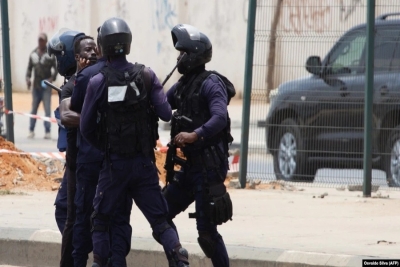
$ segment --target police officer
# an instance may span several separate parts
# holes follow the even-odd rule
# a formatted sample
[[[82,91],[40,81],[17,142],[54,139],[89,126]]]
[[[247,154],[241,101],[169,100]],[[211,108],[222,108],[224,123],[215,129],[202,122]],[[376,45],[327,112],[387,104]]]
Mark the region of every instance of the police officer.
[[[167,210],[167,205],[159,187],[159,180],[154,161],[154,149],[156,145],[156,126],[158,117],[165,121],[169,121],[171,116],[171,110],[161,85],[156,77],[154,72],[140,64],[129,63],[125,58],[129,53],[132,40],[132,35],[129,27],[124,20],[117,18],[112,18],[105,21],[101,27],[99,35],[103,53],[108,59],[107,65],[96,75],[90,80],[81,115],[81,121],[80,125],[82,134],[90,143],[105,151],[106,157],[100,176],[94,201],[93,228],[92,238],[93,242],[94,266],[105,266],[106,259],[109,249],[108,227],[115,214],[115,209],[126,196],[131,196],[150,224],[153,230],[153,235],[163,246],[169,260],[173,261],[175,266],[189,266],[187,252],[180,244],[175,230],[166,222]]]
[[[93,211],[93,198],[94,198],[104,155],[100,150],[92,146],[81,136],[80,129],[77,130],[77,141],[78,147],[76,179],[77,183],[77,188],[75,200],[76,212],[76,220],[74,225],[73,238],[73,255],[75,267],[84,267],[87,263],[88,255],[92,250],[92,246],[90,217]],[[110,233],[112,241],[111,256],[110,261],[113,266],[123,266],[126,256],[129,252],[131,247],[131,237],[130,214],[132,203],[132,198],[127,198],[125,202],[117,207],[117,211],[111,226]],[[91,77],[99,72],[106,63],[106,59],[102,55],[101,47],[98,44],[97,49],[99,58],[96,64],[87,67],[77,73],[74,89],[70,101],[70,110],[80,113],[82,108],[86,93],[86,88]],[[81,62],[90,57],[81,56],[80,62]],[[92,50],[90,59],[96,56]],[[97,37],[97,44],[99,40]]]
[[[57,62],[57,70],[64,78],[64,82],[61,88],[66,90],[72,83],[72,88],[77,65],[74,59],[73,42],[78,38],[83,35],[83,33],[65,30],[58,33],[47,43],[47,50],[50,56],[54,54]],[[63,177],[55,202],[56,209],[55,216],[61,235],[63,232],[67,217],[67,170],[66,170]],[[64,125],[61,125],[59,107],[54,111],[59,127],[59,134],[57,142],[57,147],[61,153],[67,151],[67,130]],[[60,102],[63,98],[62,95],[59,91]],[[60,37],[63,41],[61,44]],[[61,55],[61,53],[65,53],[65,55]]]
[[[67,200],[67,215],[62,234],[62,244],[60,266],[73,266],[72,251],[72,232],[75,219],[75,211],[74,202],[76,182],[75,181],[75,174],[76,148],[75,137],[71,142],[71,137],[76,136],[76,130],[64,127],[67,125],[60,124],[59,130],[58,147],[60,151],[66,151],[66,167],[62,184],[56,198],[56,207],[60,205],[63,201]],[[89,38],[84,33],[70,30],[65,30],[53,36],[48,45],[48,52],[50,55],[54,54],[56,58],[58,71],[64,78],[64,82],[60,96],[60,100],[70,97],[74,84],[76,71],[82,67],[77,63],[75,55],[75,44]],[[55,110],[56,118],[61,119],[59,110]],[[90,42],[85,48],[89,51]],[[61,213],[56,211],[56,215]]]
[[[164,193],[169,209],[168,222],[175,227],[172,221],[176,215],[183,211],[195,200],[195,213],[188,216],[196,219],[198,234],[198,242],[206,256],[210,258],[214,266],[222,267],[229,266],[229,260],[226,248],[222,237],[217,230],[217,225],[221,224],[232,218],[232,203],[223,183],[228,169],[228,143],[232,142],[227,106],[229,98],[226,84],[232,85],[226,78],[218,73],[205,70],[205,64],[212,59],[212,45],[207,36],[191,25],[179,24],[172,29],[172,38],[175,49],[180,51],[177,68],[179,72],[183,75],[177,83],[173,85],[167,93],[167,97],[172,109],[176,109],[173,115],[171,133],[172,142],[181,148],[187,161],[175,175],[173,181],[164,188]]]

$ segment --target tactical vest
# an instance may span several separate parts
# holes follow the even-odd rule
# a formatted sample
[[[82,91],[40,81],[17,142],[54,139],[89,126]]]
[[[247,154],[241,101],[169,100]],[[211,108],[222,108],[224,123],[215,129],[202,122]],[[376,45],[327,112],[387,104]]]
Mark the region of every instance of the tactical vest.
[[[173,133],[174,136],[180,132],[193,132],[195,129],[200,127],[208,121],[211,117],[207,100],[201,96],[201,90],[203,82],[211,75],[217,75],[221,81],[225,84],[225,90],[227,90],[228,104],[230,100],[235,94],[235,90],[231,82],[227,78],[215,71],[208,71],[204,70],[198,73],[194,73],[189,77],[182,77],[175,88],[174,97],[177,108],[177,110],[174,114],[174,121],[176,133]],[[222,141],[224,146],[224,153],[228,156],[228,145],[232,143],[233,139],[230,133],[230,118],[228,113],[227,115],[227,125],[223,130],[214,136],[202,142],[202,148],[210,147],[217,144]],[[179,118],[182,118],[182,116],[192,119],[191,123]]]
[[[99,140],[99,144],[106,153],[115,154],[125,157],[132,157],[140,153],[150,156],[154,159],[154,150],[158,138],[157,129],[158,131],[157,122],[158,118],[155,114],[150,104],[150,92],[151,88],[146,88],[149,82],[145,82],[144,73],[145,66],[140,64],[135,64],[131,70],[122,72],[105,65],[101,72],[106,79],[106,95],[108,106],[105,112],[100,115],[100,121],[98,125],[97,134]]]

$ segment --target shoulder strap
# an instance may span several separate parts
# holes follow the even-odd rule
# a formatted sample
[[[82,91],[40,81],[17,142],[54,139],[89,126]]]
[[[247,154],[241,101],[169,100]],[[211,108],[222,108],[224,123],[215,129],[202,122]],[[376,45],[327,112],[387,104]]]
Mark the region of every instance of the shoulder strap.
[[[189,92],[187,97],[188,97],[189,100],[193,95],[194,93],[197,89],[199,90],[202,86],[202,85],[206,78],[211,74],[209,71],[206,70],[196,76],[192,82],[191,86],[191,90]]]
[[[151,83],[151,75],[149,70],[148,67],[144,67],[143,72],[143,79],[145,88],[148,94],[149,96],[152,88]]]

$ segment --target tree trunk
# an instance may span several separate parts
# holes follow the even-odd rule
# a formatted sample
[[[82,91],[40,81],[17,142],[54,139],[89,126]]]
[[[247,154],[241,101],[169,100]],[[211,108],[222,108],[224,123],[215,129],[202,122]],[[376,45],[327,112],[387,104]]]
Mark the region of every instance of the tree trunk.
[[[277,30],[280,19],[282,6],[284,0],[277,0],[277,4],[275,10],[273,20],[271,24],[271,34],[269,44],[269,52],[267,62],[267,74],[266,78],[267,98],[267,104],[270,101],[269,96],[271,90],[274,89],[274,73],[275,69],[276,47]]]

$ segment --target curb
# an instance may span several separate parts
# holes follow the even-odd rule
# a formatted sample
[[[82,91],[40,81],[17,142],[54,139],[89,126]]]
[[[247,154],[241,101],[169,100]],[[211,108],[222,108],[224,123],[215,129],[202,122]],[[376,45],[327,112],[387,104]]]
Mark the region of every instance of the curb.
[[[8,264],[24,266],[45,267],[58,266],[59,262],[61,242],[61,236],[59,232],[52,230],[43,230],[8,228],[0,228],[0,264]],[[367,257],[347,255],[340,255],[297,251],[268,248],[258,248],[242,246],[234,246],[226,245],[230,256],[230,263],[231,267],[265,267],[269,266],[282,267],[306,267],[311,266],[354,267],[362,266],[362,260],[372,257]],[[128,266],[135,267],[158,267],[167,264],[166,258],[161,246],[152,239],[138,238],[132,238],[132,247],[127,259]],[[205,257],[197,243],[181,243],[190,253],[190,267],[212,267],[211,261]],[[91,266],[92,255],[90,255],[87,267]]]

